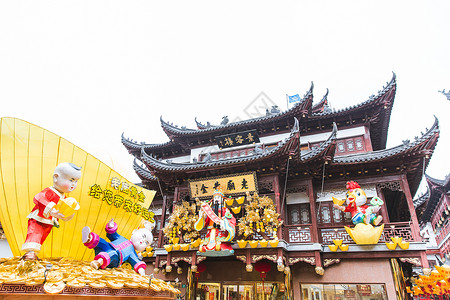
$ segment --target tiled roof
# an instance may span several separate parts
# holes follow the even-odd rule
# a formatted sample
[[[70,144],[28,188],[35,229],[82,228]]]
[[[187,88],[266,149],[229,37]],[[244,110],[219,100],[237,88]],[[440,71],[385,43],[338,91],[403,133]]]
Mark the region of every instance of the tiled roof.
[[[289,136],[283,141],[276,146],[268,150],[262,150],[259,152],[256,151],[252,154],[244,156],[234,157],[204,162],[186,163],[179,163],[164,161],[156,159],[142,150],[141,155],[141,159],[148,167],[150,169],[161,171],[167,171],[182,172],[190,170],[201,170],[209,168],[231,166],[253,162],[261,161],[282,155],[290,155],[294,152],[298,153],[299,149],[299,127],[298,120],[295,119],[294,125]]]
[[[312,106],[312,114],[316,113],[320,113],[324,111],[325,106],[328,105],[328,99],[327,99],[329,92],[328,87],[326,93],[323,97],[321,101],[316,104]]]
[[[397,155],[402,155],[409,152],[420,150],[426,150],[432,148],[434,149],[435,142],[434,138],[438,139],[439,133],[439,125],[438,120],[435,116],[435,121],[432,127],[424,134],[419,138],[412,142],[406,142],[403,144],[392,148],[380,150],[376,151],[350,155],[340,156],[336,156],[333,160],[333,164],[358,164],[364,162],[371,162],[378,161],[393,157]],[[430,143],[434,143],[431,146]]]
[[[162,117],[160,119],[162,128],[166,133],[169,137],[176,136],[181,136],[201,134],[211,132],[215,132],[217,131],[222,132],[231,129],[248,126],[268,122],[282,118],[287,117],[299,116],[303,112],[308,111],[311,109],[313,94],[312,95],[313,84],[310,89],[304,96],[302,100],[287,111],[246,120],[235,122],[230,123],[223,125],[212,126],[208,127],[200,123],[200,127],[203,129],[191,129],[184,127],[179,127],[163,120]],[[197,122],[198,127],[199,122]]]
[[[157,178],[151,174],[151,173],[146,167],[139,164],[136,158],[135,158],[133,162],[133,168],[140,178],[143,180],[157,181]]]

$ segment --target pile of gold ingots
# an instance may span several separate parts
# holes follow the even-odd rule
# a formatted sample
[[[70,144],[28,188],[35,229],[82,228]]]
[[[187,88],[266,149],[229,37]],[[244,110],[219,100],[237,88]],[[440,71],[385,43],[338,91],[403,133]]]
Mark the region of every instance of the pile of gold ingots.
[[[62,292],[67,284],[68,287],[81,288],[87,286],[94,288],[110,288],[114,289],[129,288],[141,288],[153,290],[157,292],[164,291],[168,291],[179,295],[179,290],[175,288],[170,284],[162,280],[139,275],[133,270],[124,266],[117,268],[95,269],[90,266],[89,262],[74,260],[67,258],[51,259],[35,261],[25,261],[17,257],[15,258],[0,258],[0,283],[22,284],[29,285],[37,285],[44,284],[44,292],[51,294],[57,294]]]

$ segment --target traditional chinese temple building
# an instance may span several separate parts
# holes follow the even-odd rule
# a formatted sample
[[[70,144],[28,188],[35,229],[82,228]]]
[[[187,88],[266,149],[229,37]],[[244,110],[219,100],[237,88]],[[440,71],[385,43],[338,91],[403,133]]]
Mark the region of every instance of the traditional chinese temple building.
[[[167,251],[163,246],[170,242],[160,230],[154,257],[146,259],[155,269],[165,271],[155,275],[168,280],[178,279],[188,286],[193,277],[198,282],[194,291],[186,289],[187,299],[285,299],[281,295],[290,295],[291,299],[398,299],[407,298],[404,290],[405,278],[410,277],[413,266],[427,270],[429,266],[426,244],[421,235],[413,198],[439,138],[438,119],[424,134],[412,141],[406,140],[401,144],[392,148],[386,148],[389,123],[397,86],[395,76],[375,95],[350,107],[338,110],[330,109],[326,95],[316,104],[313,100],[313,85],[298,103],[286,111],[268,110],[265,116],[230,123],[225,120],[219,125],[204,124],[195,120],[198,128],[179,127],[161,119],[161,127],[170,140],[162,144],[150,144],[137,142],[122,136],[122,143],[135,158],[133,167],[146,188],[157,190],[153,210],[159,218],[159,228],[163,228],[177,204],[210,198],[217,183],[231,196],[236,198],[248,191],[271,197],[283,222],[280,231],[253,235],[252,240],[278,239],[276,246],[248,245],[242,248],[237,243],[233,244],[234,256],[214,258],[198,255],[196,247]],[[346,181],[357,181],[369,199],[379,196],[384,202],[379,213],[383,218],[384,228],[378,243],[371,245],[357,245],[345,230],[344,225],[353,226],[350,215],[333,207],[332,197],[345,199]],[[401,238],[406,247],[389,249],[386,244],[393,237]],[[236,220],[245,215],[245,203],[232,205]],[[255,266],[259,263],[265,265],[266,271],[256,270],[246,269],[247,265]],[[236,231],[236,241],[246,239]],[[187,272],[198,269],[192,278]],[[342,247],[333,244],[342,239]]]
[[[427,254],[430,266],[437,265],[441,265],[450,261],[450,202],[449,192],[450,184],[450,174],[443,180],[439,180],[426,175],[425,177],[428,185],[427,192],[414,200],[421,231],[421,235],[428,241],[428,249]]]

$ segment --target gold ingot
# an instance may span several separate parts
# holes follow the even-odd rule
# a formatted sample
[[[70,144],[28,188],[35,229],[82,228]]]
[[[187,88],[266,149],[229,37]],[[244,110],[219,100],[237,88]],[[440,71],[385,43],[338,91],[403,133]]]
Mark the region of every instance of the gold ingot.
[[[388,249],[391,250],[395,250],[397,246],[397,244],[392,242],[387,242],[385,243]]]
[[[181,250],[180,249],[180,244],[173,244],[173,248],[171,248],[175,251]]]
[[[336,240],[332,240],[335,245],[338,246],[342,245],[343,241],[342,239],[334,239]]]
[[[349,247],[349,245],[340,245],[339,248],[341,251],[348,251]]]
[[[337,245],[328,245],[329,249],[334,252],[337,251],[338,247]]]
[[[267,241],[263,239],[264,240],[259,241],[260,245],[263,247],[267,247],[268,243],[268,241]]]
[[[197,247],[199,246],[202,240],[200,239],[202,238],[198,238],[198,239],[191,243],[192,247],[196,248]]]
[[[381,224],[383,225],[376,227],[371,226],[373,225],[360,223],[353,228],[351,228],[347,226],[345,226],[346,231],[355,242],[357,244],[377,244],[380,237],[382,233],[384,228],[384,224]]]
[[[232,198],[227,198],[229,199],[225,199],[226,204],[229,208],[230,207],[233,205],[234,199]]]
[[[172,243],[174,244],[178,244],[179,240],[179,239],[180,238],[176,237],[172,239]]]
[[[73,214],[80,209],[80,206],[76,199],[72,197],[69,197],[64,199],[60,199],[56,205],[55,208],[56,209],[66,217],[67,217]]]
[[[391,237],[392,242],[398,244],[402,241],[402,237],[394,236],[395,237]]]
[[[405,242],[403,241],[397,244],[399,245],[401,249],[405,250],[409,248],[410,243],[409,242]]]
[[[63,281],[58,281],[60,282],[46,282],[43,287],[45,292],[49,294],[57,294],[61,293],[64,289],[66,285]]]
[[[256,240],[251,240],[253,241],[248,241],[249,244],[251,248],[256,248],[258,244],[258,241]]]
[[[149,246],[147,247],[146,248],[146,252],[152,252],[153,251],[153,247]]]
[[[238,240],[237,243],[240,248],[245,248],[247,244],[248,241],[244,240]]]
[[[123,282],[116,280],[107,280],[107,282],[106,283],[108,287],[115,289],[119,289],[123,287],[124,286],[124,282]]]
[[[271,247],[277,247],[279,243],[279,240],[277,239],[275,240],[270,240],[269,243]]]
[[[345,199],[343,200],[333,197],[332,196],[333,203],[341,206],[342,205],[344,204],[346,200]]]
[[[239,207],[232,207],[231,210],[232,210],[234,214],[239,214],[241,211],[241,206],[237,206]]]
[[[167,252],[171,252],[173,247],[173,245],[164,245],[164,247]]]
[[[243,196],[241,197],[236,199],[236,202],[240,205],[242,205],[244,203],[245,197]]]
[[[180,246],[183,251],[185,251],[189,250],[190,245],[188,244],[181,244]]]

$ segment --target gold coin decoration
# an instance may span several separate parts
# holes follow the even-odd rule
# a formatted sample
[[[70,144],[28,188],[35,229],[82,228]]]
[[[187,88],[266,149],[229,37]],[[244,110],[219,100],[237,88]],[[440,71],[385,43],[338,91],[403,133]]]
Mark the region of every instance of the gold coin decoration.
[[[62,292],[66,285],[75,288],[80,288],[88,286],[95,288],[111,288],[115,289],[126,288],[146,288],[157,292],[164,291],[168,291],[179,295],[179,290],[163,280],[139,275],[132,269],[124,267],[101,269],[97,270],[91,267],[89,262],[74,260],[67,258],[49,259],[37,261],[22,261],[19,256],[12,258],[0,258],[0,283],[10,283],[30,285],[37,285],[44,284],[44,291],[49,294],[57,294]]]

